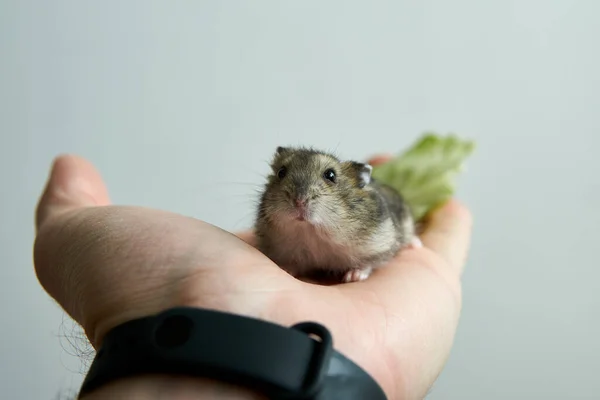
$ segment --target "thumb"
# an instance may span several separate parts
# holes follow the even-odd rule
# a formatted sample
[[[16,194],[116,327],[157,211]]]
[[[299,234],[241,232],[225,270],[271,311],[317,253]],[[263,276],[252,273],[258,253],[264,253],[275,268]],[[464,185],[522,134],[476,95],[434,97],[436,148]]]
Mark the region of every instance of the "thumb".
[[[42,225],[62,214],[75,209],[84,207],[109,205],[110,201],[107,189],[99,173],[90,162],[78,156],[72,155],[61,155],[55,159],[45,188],[37,206],[35,217],[36,230],[39,230]]]
[[[451,200],[438,209],[431,213],[426,222],[426,226],[424,231],[421,235],[421,239],[425,247],[433,251],[446,260],[459,276],[463,272],[470,244],[472,224],[472,216],[467,208],[455,200]]]

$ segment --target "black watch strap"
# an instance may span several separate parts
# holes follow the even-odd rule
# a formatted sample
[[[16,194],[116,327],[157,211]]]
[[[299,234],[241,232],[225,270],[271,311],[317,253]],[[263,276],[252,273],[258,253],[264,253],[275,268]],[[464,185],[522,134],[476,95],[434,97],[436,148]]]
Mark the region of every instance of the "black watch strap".
[[[157,315],[130,321],[116,327],[107,334],[84,381],[80,395],[84,395],[113,380],[143,374],[176,374],[210,378],[252,388],[275,400],[386,400],[386,396],[375,380],[360,367],[334,349],[330,332],[322,325],[311,322],[294,325],[291,329],[261,320],[212,310],[182,307],[168,310]]]

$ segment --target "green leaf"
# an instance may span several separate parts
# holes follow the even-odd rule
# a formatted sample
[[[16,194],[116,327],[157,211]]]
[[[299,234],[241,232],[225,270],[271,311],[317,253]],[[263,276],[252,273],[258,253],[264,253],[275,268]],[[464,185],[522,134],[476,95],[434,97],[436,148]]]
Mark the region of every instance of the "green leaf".
[[[394,188],[402,195],[413,213],[418,222],[433,209],[449,200],[454,195],[456,188],[456,177],[462,171],[464,162],[475,151],[475,141],[461,139],[453,134],[442,136],[432,133],[426,133],[408,149],[384,164],[373,167],[373,177],[377,180]]]

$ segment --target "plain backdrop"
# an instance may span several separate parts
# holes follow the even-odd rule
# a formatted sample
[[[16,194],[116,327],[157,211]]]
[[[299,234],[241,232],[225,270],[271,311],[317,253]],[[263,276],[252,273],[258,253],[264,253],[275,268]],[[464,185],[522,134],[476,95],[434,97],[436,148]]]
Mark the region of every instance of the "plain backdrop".
[[[51,399],[78,387],[85,369],[76,353],[85,349],[72,324],[38,284],[32,266],[33,210],[54,156],[71,151],[91,159],[106,179],[114,202],[160,208],[200,218],[229,230],[248,228],[272,151],[279,144],[302,144],[335,150],[344,157],[362,159],[379,152],[398,152],[427,130],[456,133],[476,140],[479,147],[459,181],[458,196],[470,206],[475,216],[473,247],[464,279],[464,310],[451,358],[428,398],[432,400],[600,399],[600,322],[600,261],[598,254],[600,143],[600,2],[591,0],[285,1],[1,1],[0,6],[0,396],[4,399]]]

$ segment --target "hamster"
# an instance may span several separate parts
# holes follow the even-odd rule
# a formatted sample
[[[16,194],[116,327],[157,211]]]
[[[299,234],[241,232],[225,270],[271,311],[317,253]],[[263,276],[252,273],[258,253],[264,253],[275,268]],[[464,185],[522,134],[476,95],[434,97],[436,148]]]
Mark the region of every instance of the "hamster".
[[[355,282],[367,279],[375,268],[381,267],[404,248],[422,246],[417,236],[415,222],[409,208],[400,194],[389,186],[375,181],[371,176],[372,168],[369,164],[353,161],[342,161],[330,153],[302,147],[278,147],[271,162],[271,170],[259,202],[255,224],[257,248],[288,273],[299,278],[317,273],[334,274],[336,281]]]

